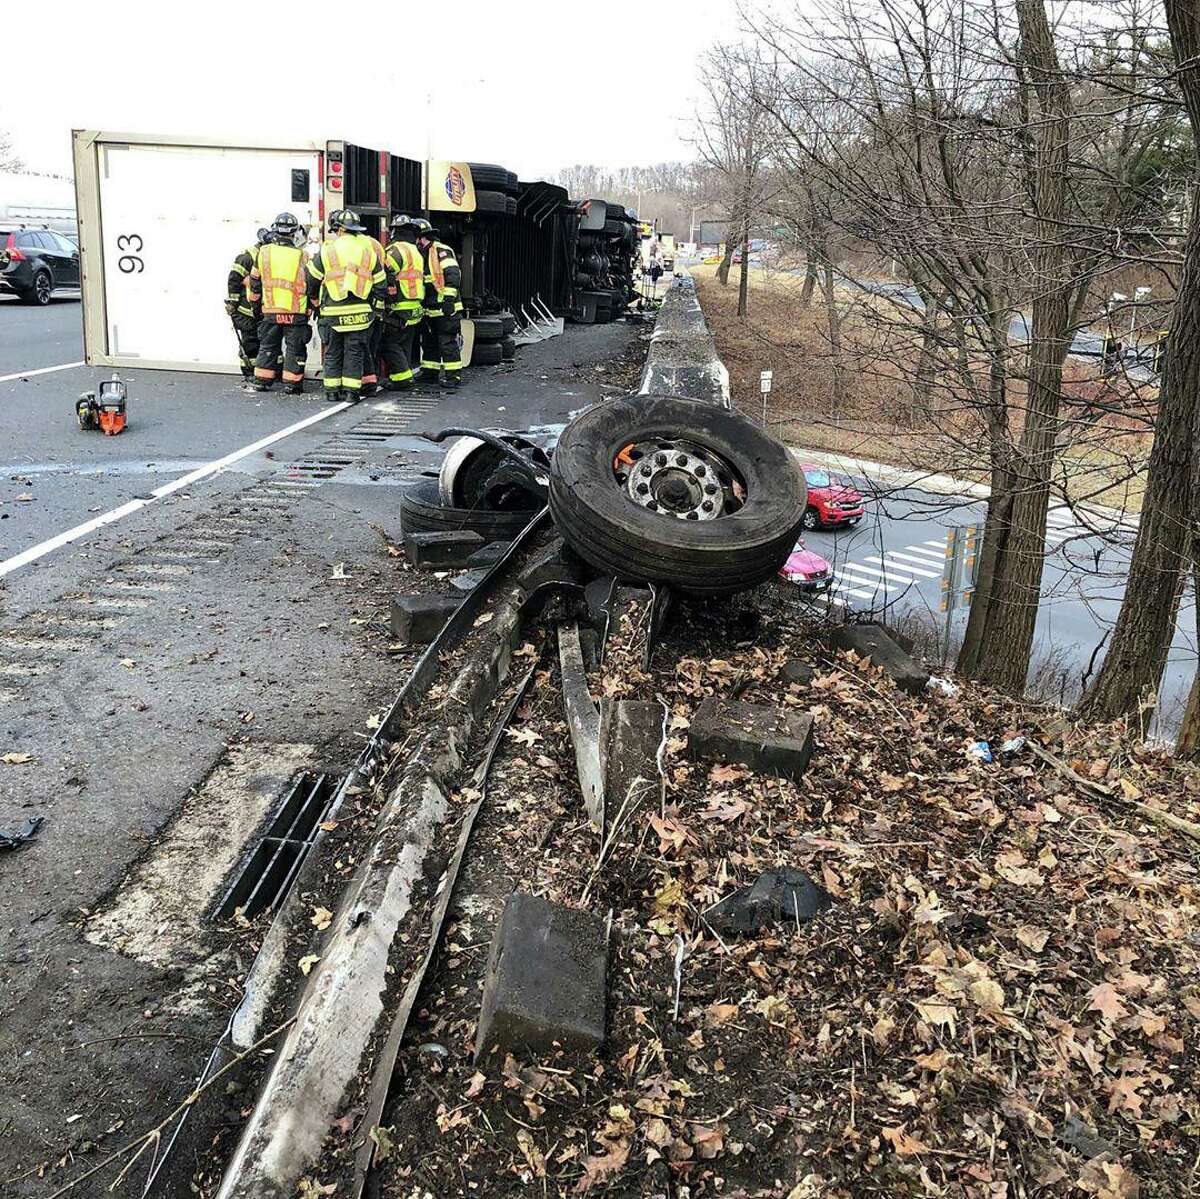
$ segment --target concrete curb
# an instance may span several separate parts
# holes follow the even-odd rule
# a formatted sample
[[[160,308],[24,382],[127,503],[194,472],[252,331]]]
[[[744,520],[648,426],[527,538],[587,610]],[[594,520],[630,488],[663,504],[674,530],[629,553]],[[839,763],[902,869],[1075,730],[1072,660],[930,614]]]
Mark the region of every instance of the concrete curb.
[[[648,351],[639,394],[667,395],[719,404],[727,409],[731,407],[728,371],[717,355],[715,343],[700,306],[691,276],[683,276],[667,291],[660,309]]]
[[[295,1022],[282,1045],[228,1165],[219,1194],[222,1199],[291,1199],[302,1175],[319,1159],[326,1136],[388,1015],[387,992],[396,979],[388,970],[398,933],[420,918],[422,882],[434,862],[445,828],[457,811],[448,799],[470,736],[509,674],[513,649],[519,644],[525,615],[537,594],[524,574],[501,585],[490,608],[486,651],[470,656],[446,689],[440,718],[430,711],[423,722],[424,734],[411,753],[376,822],[369,854],[343,896],[317,964],[300,999]],[[414,925],[412,947],[424,935]]]

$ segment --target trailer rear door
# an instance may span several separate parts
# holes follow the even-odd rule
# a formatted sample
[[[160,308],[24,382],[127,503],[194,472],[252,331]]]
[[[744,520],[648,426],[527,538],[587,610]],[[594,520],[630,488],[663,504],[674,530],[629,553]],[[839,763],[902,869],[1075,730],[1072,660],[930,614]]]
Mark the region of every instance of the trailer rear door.
[[[228,270],[237,252],[254,241],[257,229],[285,210],[292,213],[318,238],[321,154],[317,144],[289,148],[208,144],[185,140],[78,131],[74,132],[76,181],[82,267],[86,359],[88,364],[237,372],[237,343],[223,307]]]

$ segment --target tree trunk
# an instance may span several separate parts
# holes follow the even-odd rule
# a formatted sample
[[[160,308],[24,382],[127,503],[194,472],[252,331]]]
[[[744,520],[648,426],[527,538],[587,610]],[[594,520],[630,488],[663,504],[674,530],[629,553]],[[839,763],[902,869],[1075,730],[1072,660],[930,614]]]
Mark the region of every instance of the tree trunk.
[[[1179,580],[1189,561],[1189,519],[1195,520],[1192,447],[1200,417],[1196,402],[1200,391],[1200,217],[1194,185],[1191,219],[1167,341],[1168,352],[1160,383],[1155,435],[1148,466],[1147,483],[1123,601],[1107,653],[1093,685],[1080,703],[1080,714],[1090,720],[1109,720],[1137,711],[1146,694],[1157,691],[1175,629],[1180,590]],[[1200,51],[1200,7],[1195,0],[1166,0],[1166,13],[1174,57],[1180,68],[1176,76],[1187,108],[1193,139],[1200,139],[1200,74],[1195,67]]]
[[[746,317],[748,313],[748,283],[750,240],[750,217],[748,207],[744,215],[742,229],[742,251],[737,316]]]
[[[724,254],[717,270],[717,278],[722,287],[728,284],[729,275],[735,250],[735,244],[731,239],[727,239]]]
[[[1064,232],[1066,228],[1066,175],[1071,126],[1071,106],[1069,88],[1060,70],[1052,34],[1042,0],[1017,0],[1021,52],[1038,99],[1038,121],[1030,136],[1034,146],[1034,192],[1037,239],[1032,255],[1034,293],[1029,351],[1028,392],[1025,420],[1017,461],[1017,486],[998,576],[993,579],[993,593],[1001,602],[992,604],[975,674],[993,685],[1019,695],[1025,688],[1040,602],[1050,482],[1056,457],[1063,365],[1068,347],[1071,303],[1075,288]]]
[[[818,257],[813,246],[810,241],[806,251],[806,271],[800,295],[800,306],[805,309],[810,306],[818,278]]]
[[[1008,333],[1003,312],[993,311],[989,319],[989,375],[986,411],[988,423],[988,458],[990,462],[990,487],[975,588],[956,668],[966,677],[975,677],[978,672],[983,643],[987,634],[1010,525],[1014,486],[1012,455],[1007,425],[1009,357]],[[964,379],[969,377],[968,368],[963,368]],[[965,353],[964,338],[959,343]]]
[[[830,347],[832,370],[832,409],[835,414],[841,414],[845,406],[846,394],[845,374],[842,353],[840,330],[840,317],[837,309],[834,285],[834,269],[826,251],[823,256],[823,266],[822,285],[827,317],[828,336]]]

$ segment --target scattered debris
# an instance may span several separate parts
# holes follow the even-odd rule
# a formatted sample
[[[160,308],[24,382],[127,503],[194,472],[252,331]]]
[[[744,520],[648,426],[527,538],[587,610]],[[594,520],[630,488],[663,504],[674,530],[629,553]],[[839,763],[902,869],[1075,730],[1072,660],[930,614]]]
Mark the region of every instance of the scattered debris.
[[[764,872],[750,886],[741,888],[708,910],[704,917],[715,930],[724,933],[750,933],[763,931],[774,925],[794,921],[798,930],[801,921],[810,920],[833,905],[830,896],[801,871],[785,866]]]
[[[26,819],[20,827],[14,832],[10,832],[0,829],[0,850],[6,850],[15,849],[33,839],[44,822],[44,817],[37,816]]]

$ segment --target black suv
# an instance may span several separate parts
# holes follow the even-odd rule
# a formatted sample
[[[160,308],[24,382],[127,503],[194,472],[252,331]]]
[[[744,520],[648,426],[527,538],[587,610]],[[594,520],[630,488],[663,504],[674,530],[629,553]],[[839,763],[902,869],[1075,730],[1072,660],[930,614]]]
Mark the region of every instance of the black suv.
[[[80,289],[79,251],[77,245],[66,237],[48,229],[21,227],[0,228],[0,293],[8,292],[15,293],[26,303],[47,305],[56,289]]]

